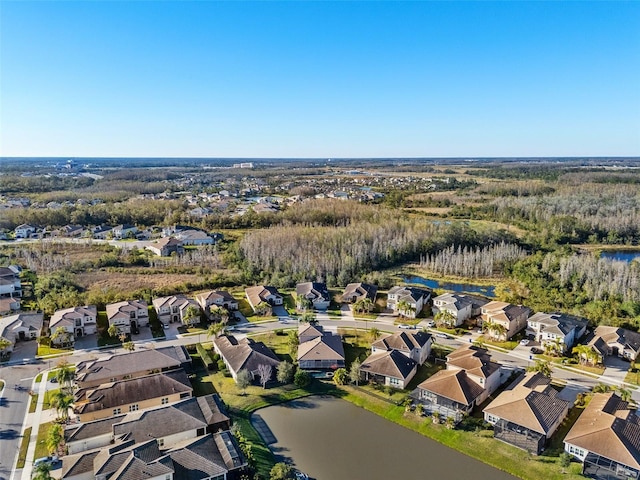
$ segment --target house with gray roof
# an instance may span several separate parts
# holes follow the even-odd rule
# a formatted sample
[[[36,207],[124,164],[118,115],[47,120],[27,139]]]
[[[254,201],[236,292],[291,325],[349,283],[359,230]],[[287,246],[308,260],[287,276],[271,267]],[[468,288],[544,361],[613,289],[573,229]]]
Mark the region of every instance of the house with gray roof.
[[[0,267],[0,297],[17,298],[22,297],[22,287],[20,277],[21,267],[14,265],[7,267]]]
[[[263,364],[272,366],[274,373],[281,360],[262,342],[256,342],[250,338],[238,339],[230,335],[223,335],[213,340],[214,349],[221,357],[235,381],[240,370],[247,370],[253,378],[257,378],[258,374],[258,367]]]
[[[550,437],[560,425],[568,413],[571,403],[558,397],[557,392],[550,384],[551,379],[537,372],[524,373],[510,385],[483,410],[485,421],[494,425],[494,437],[535,454],[541,453]]]
[[[76,391],[74,395],[74,402],[73,411],[82,422],[118,415],[122,413],[139,411],[144,409],[173,403],[192,396],[193,389],[186,373],[182,368],[163,373],[159,373],[137,378],[122,380]]]
[[[585,333],[588,323],[587,319],[561,313],[548,313],[538,312],[530,317],[527,321],[528,324],[526,334],[533,336],[536,341],[543,345],[551,343],[560,345],[564,353],[568,352]]]
[[[325,283],[321,282],[304,282],[302,283],[298,283],[296,287],[296,301],[298,309],[304,308],[303,299],[306,301],[310,301],[314,309],[321,310],[325,310],[329,307],[331,299],[328,289]]]
[[[366,298],[375,303],[378,288],[374,285],[360,282],[358,283],[351,283],[346,286],[342,296],[342,302],[355,303]]]
[[[640,478],[640,419],[635,410],[631,409],[629,403],[623,400],[614,392],[607,393],[595,393],[589,403],[564,439],[564,450],[583,464],[582,474],[587,477],[603,480]]]
[[[532,310],[521,305],[514,305],[506,302],[496,301],[491,301],[481,307],[481,312],[482,322],[494,327],[498,325],[502,326],[502,332],[492,331],[493,335],[500,340],[508,340],[518,333],[526,329],[528,320]]]
[[[135,333],[141,327],[145,327],[149,325],[149,316],[147,303],[143,300],[131,300],[107,304],[106,307],[107,318],[109,326],[116,325],[119,334],[123,333],[126,334]]]
[[[281,295],[276,287],[264,285],[257,285],[259,286],[250,287],[245,289],[245,294],[252,309],[255,311],[258,305],[264,302],[272,306],[276,306],[283,305],[283,296]]]
[[[601,356],[613,355],[631,361],[635,361],[640,351],[640,333],[617,327],[600,325],[594,330],[594,336],[588,344],[593,346]]]
[[[388,291],[387,298],[387,308],[391,310],[395,313],[399,313],[410,318],[416,318],[428,304],[431,298],[431,290],[408,286],[394,286]]]
[[[49,331],[52,333],[61,328],[65,330],[71,338],[75,339],[87,335],[92,335],[97,333],[97,309],[95,305],[88,306],[81,306],[58,310],[51,316],[49,323]]]
[[[455,319],[454,326],[460,326],[467,320],[473,317],[481,314],[481,308],[489,301],[465,294],[451,293],[447,293],[433,298],[433,312],[434,316],[441,312],[449,312]]]
[[[322,326],[310,324],[304,324],[299,327],[298,332],[299,343],[297,357],[299,368],[306,369],[334,370],[345,366],[345,357],[343,344],[340,336],[324,330]]]
[[[0,352],[2,354],[8,353],[13,351],[16,342],[36,339],[41,333],[43,322],[43,313],[27,312],[0,318],[0,337],[4,338],[12,343]]]
[[[194,323],[200,323],[200,306],[198,302],[181,294],[157,298],[152,301],[153,306],[157,314],[158,320],[162,323],[166,325],[170,323],[183,323],[187,319],[186,314],[189,307],[193,307],[198,310],[198,315]]]
[[[371,381],[396,388],[400,389],[404,389],[415,375],[417,371],[417,362],[397,350],[393,350],[376,352],[371,354],[368,358],[363,361],[360,368],[360,374],[365,381]]]
[[[153,349],[138,350],[131,352],[119,354],[96,360],[81,361],[77,364],[75,380],[78,388],[83,389],[121,380],[140,377],[159,372],[165,372],[183,367],[186,372],[191,372],[191,359],[183,346],[171,346]]]
[[[424,364],[431,351],[432,342],[432,338],[431,334],[421,331],[403,331],[396,333],[387,335],[377,340],[372,343],[372,354],[385,351],[396,350],[415,361],[420,365]]]

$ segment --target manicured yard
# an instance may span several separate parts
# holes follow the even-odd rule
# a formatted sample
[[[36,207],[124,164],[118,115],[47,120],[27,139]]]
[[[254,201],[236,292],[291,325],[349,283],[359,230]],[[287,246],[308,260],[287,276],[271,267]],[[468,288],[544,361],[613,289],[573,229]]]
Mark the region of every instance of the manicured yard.
[[[23,468],[26,462],[26,457],[32,430],[32,427],[26,428],[21,440],[20,446],[17,463],[16,467],[19,469]]]
[[[50,454],[46,446],[46,439],[49,431],[54,424],[53,422],[49,422],[40,425],[38,432],[37,441],[34,457],[35,459],[47,456]]]
[[[38,398],[39,394],[35,394],[30,396],[30,401],[29,408],[28,412],[31,413],[35,412],[37,406]]]
[[[42,357],[43,356],[57,355],[66,354],[72,353],[73,349],[71,348],[57,348],[44,345],[38,345],[37,355]]]
[[[640,385],[640,368],[638,363],[632,362],[625,378],[625,382],[636,385]]]

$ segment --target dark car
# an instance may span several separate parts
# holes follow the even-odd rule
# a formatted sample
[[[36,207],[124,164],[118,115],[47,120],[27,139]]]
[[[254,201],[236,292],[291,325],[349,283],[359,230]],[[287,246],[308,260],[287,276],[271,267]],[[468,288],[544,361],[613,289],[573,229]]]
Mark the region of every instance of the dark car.
[[[543,350],[537,347],[532,347],[530,350],[531,353],[534,354],[542,354],[543,352]]]

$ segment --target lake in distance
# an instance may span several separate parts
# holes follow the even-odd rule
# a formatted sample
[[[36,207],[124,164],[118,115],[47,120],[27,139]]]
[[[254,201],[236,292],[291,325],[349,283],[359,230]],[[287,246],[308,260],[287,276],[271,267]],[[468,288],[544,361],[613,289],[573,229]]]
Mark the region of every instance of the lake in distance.
[[[328,396],[314,396],[278,405],[267,407],[254,413],[252,421],[259,431],[266,431],[263,436],[274,453],[282,460],[289,461],[311,478],[319,480],[457,480],[472,478],[476,480],[513,480],[517,478],[492,467],[343,400]]]

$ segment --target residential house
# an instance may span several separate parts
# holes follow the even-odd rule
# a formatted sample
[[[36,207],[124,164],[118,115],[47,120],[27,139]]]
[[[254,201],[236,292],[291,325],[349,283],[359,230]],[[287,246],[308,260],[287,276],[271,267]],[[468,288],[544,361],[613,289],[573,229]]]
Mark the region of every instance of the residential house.
[[[146,302],[142,300],[130,300],[106,305],[106,311],[109,326],[115,325],[120,333],[128,334],[133,333],[137,333],[140,327],[144,327],[149,325],[149,319],[148,306]]]
[[[278,306],[283,305],[283,296],[278,292],[277,287],[260,285],[258,286],[250,287],[245,289],[245,294],[250,305],[254,311],[259,304],[264,302],[272,306]]]
[[[471,412],[475,406],[480,404],[502,384],[506,378],[506,374],[502,369],[500,364],[493,362],[487,350],[482,348],[470,345],[464,345],[447,356],[446,370],[441,370],[420,384],[412,394],[415,399],[423,404],[428,412],[437,412],[446,417],[453,417],[456,422],[461,420],[462,416]]]
[[[305,299],[311,302],[314,309],[321,310],[325,310],[329,307],[331,298],[329,292],[325,283],[317,282],[306,282],[302,283],[298,283],[296,287],[296,293],[297,307],[300,309],[304,308],[304,304],[302,303],[302,299]]]
[[[0,351],[0,354],[5,354],[13,351],[16,342],[30,340],[38,338],[41,334],[43,322],[43,313],[28,312],[30,313],[21,313],[0,318],[0,338],[3,338],[11,342],[11,345]]]
[[[400,313],[407,317],[416,318],[428,304],[431,298],[431,291],[422,288],[401,286],[395,286],[388,291],[387,302],[387,308],[393,310],[394,313]]]
[[[85,389],[98,386],[102,384],[126,379],[143,377],[153,373],[169,371],[182,368],[187,372],[191,372],[191,359],[183,346],[170,346],[160,348],[140,350],[111,356],[97,360],[84,361],[77,363],[75,379],[78,388]]]
[[[360,369],[360,373],[364,380],[371,381],[396,388],[401,389],[405,389],[417,371],[417,362],[395,349],[387,351],[380,351],[372,354],[362,362]]]
[[[377,286],[365,283],[351,283],[346,286],[342,296],[342,301],[349,303],[355,303],[366,298],[372,301],[370,302],[375,302],[377,293]]]
[[[485,421],[494,425],[494,437],[535,454],[541,453],[550,437],[560,425],[568,413],[571,403],[558,397],[557,392],[550,384],[551,379],[537,372],[524,373],[510,385],[483,410]]]
[[[304,324],[299,327],[298,332],[299,343],[297,356],[299,368],[304,369],[329,369],[334,370],[345,366],[345,355],[341,337],[325,330],[321,326],[309,324]]]
[[[216,394],[194,397],[150,409],[137,411],[87,422],[79,425],[75,424],[65,429],[65,445],[69,454],[73,454],[97,448],[106,447],[113,442],[128,440],[132,439],[135,443],[140,443],[152,438],[156,439],[161,448],[204,435],[230,429],[230,418],[223,413],[221,401]]]
[[[87,335],[92,335],[97,333],[97,309],[95,305],[90,306],[86,306],[75,307],[59,310],[52,315],[49,322],[49,332],[54,333],[58,328],[62,328],[70,334],[70,337],[75,339]]]
[[[134,238],[138,232],[137,227],[127,224],[123,224],[112,228],[111,232],[114,238],[118,240],[129,238]]]
[[[166,325],[170,323],[185,323],[185,319],[190,321],[186,323],[196,323],[200,322],[200,305],[195,300],[187,298],[185,295],[179,294],[170,296],[157,298],[153,300],[153,306],[157,314],[158,320],[162,323]],[[196,309],[198,313],[197,319],[187,319],[186,314],[190,306]]]
[[[192,396],[193,390],[186,372],[182,368],[165,372],[159,373],[102,384],[96,387],[82,388],[75,393],[73,410],[81,422],[89,421],[136,411],[172,403]]]
[[[211,319],[211,309],[213,306],[225,308],[229,311],[233,311],[238,310],[238,302],[229,292],[221,290],[209,291],[196,295],[196,300],[207,317],[207,318]]]
[[[239,478],[247,463],[232,434],[228,430],[183,441],[163,449],[154,438],[137,444],[132,440],[117,442],[105,449],[97,449],[63,457],[63,462],[61,476],[62,480],[83,480],[87,479],[106,480],[125,480],[138,479],[161,480],[224,480],[228,478]]]
[[[459,326],[472,317],[480,315],[482,306],[488,303],[488,301],[467,295],[455,293],[447,293],[433,298],[433,310],[434,316],[441,312],[448,312],[454,317],[454,326]]]
[[[420,365],[424,364],[431,352],[432,340],[431,334],[421,331],[404,331],[385,336],[377,340],[372,343],[372,354],[394,350],[398,351],[407,357],[410,358]]]
[[[611,355],[620,357],[630,361],[635,361],[640,351],[640,333],[617,327],[607,326],[602,325],[595,328],[594,337],[589,343],[602,357]]]
[[[0,315],[5,315],[13,313],[19,311],[21,306],[20,298],[6,297],[0,297]]]
[[[276,369],[280,362],[277,356],[262,342],[256,342],[251,339],[247,338],[239,340],[230,335],[223,335],[213,340],[214,349],[221,357],[234,380],[237,379],[237,375],[240,370],[245,370],[249,372],[253,378],[258,378],[258,367],[261,365],[268,365],[272,367],[273,374],[275,374]]]
[[[66,237],[76,238],[80,237],[84,234],[85,230],[84,226],[78,225],[66,225],[60,229],[59,234]]]
[[[494,330],[490,333],[500,340],[508,340],[518,333],[524,330],[527,326],[527,320],[531,313],[531,309],[518,305],[513,305],[509,303],[497,301],[490,301],[481,307],[481,316],[483,324],[487,324],[490,326],[500,326],[501,330]]]
[[[150,251],[159,256],[163,256],[164,257],[172,255],[170,254],[181,255],[184,253],[184,249],[182,241],[174,237],[165,237],[149,245],[144,248]]]
[[[582,474],[587,477],[602,480],[624,480],[640,478],[640,417],[630,407],[628,402],[624,401],[614,392],[594,394],[591,400],[564,439],[564,450],[584,464]]]
[[[100,225],[92,228],[91,231],[93,238],[98,239],[105,240],[113,237],[112,227],[104,225]]]
[[[176,234],[176,238],[182,242],[182,245],[192,245],[197,246],[206,245],[210,245],[214,244],[214,239],[206,233],[202,231],[193,229],[187,229],[189,230],[184,230]]]
[[[585,334],[589,322],[585,319],[561,313],[548,313],[538,312],[528,319],[528,327],[526,333],[531,336],[542,345],[549,344],[559,345],[563,353],[569,352],[576,342]]]
[[[12,265],[8,267],[0,267],[0,298],[7,297],[14,298],[22,296],[22,287],[20,278],[20,274],[22,270],[18,265]]]
[[[26,224],[22,224],[14,229],[14,237],[17,239],[27,239],[36,233],[37,227],[32,225]]]

